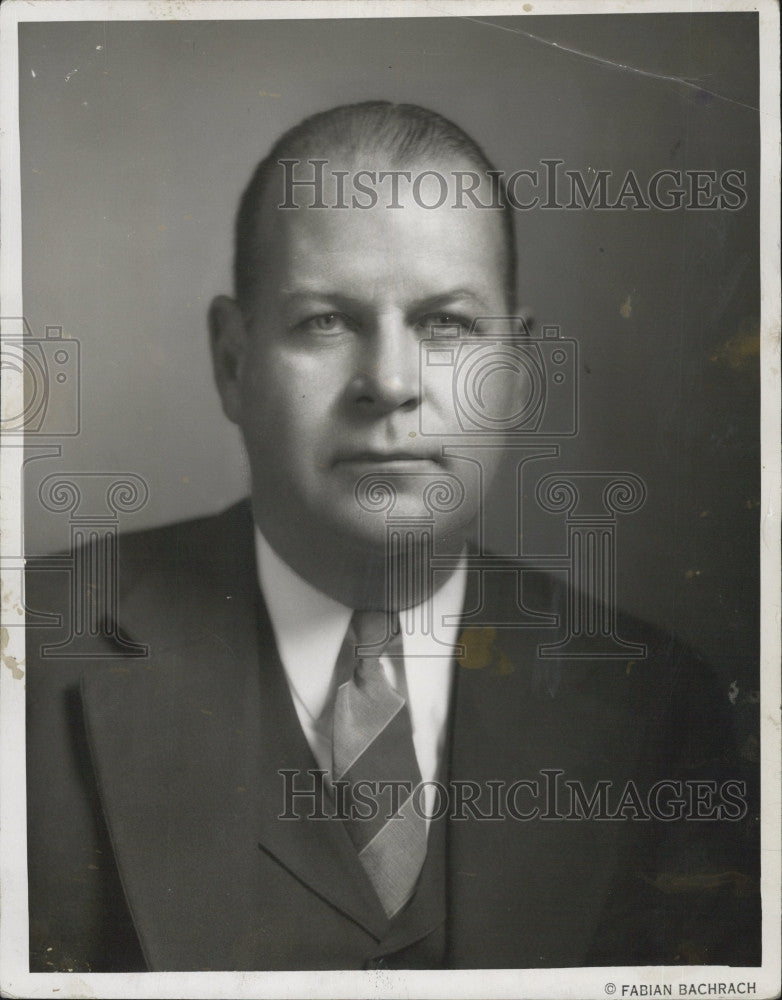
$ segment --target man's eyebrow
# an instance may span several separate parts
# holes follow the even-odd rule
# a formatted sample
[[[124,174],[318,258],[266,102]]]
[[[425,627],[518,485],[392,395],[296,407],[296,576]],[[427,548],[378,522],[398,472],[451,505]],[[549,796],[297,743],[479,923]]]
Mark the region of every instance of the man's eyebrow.
[[[467,303],[486,313],[488,307],[484,299],[476,292],[466,287],[459,287],[440,292],[417,299],[405,307],[407,314],[420,314],[454,306],[460,303]],[[336,308],[366,308],[368,303],[347,294],[335,290],[316,287],[296,286],[279,289],[278,295],[288,303],[309,300],[316,300],[331,304]]]
[[[462,302],[474,305],[486,311],[486,304],[479,294],[466,287],[459,287],[415,301],[409,308],[411,312],[426,312],[444,308],[447,306]]]

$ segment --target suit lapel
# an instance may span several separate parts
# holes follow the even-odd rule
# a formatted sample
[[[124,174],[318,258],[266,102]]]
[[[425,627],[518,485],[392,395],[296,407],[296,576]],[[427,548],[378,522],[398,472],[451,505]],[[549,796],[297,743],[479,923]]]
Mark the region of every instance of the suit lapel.
[[[298,772],[294,777],[295,787],[314,788],[314,780],[304,771],[318,767],[303,734],[284,675],[265,607],[259,606],[259,630],[262,696],[259,700],[259,722],[262,735],[257,747],[261,767],[260,822],[258,830],[259,848],[274,857],[296,877],[378,938],[386,931],[387,921],[377,896],[357,856],[354,845],[341,822],[328,819],[311,819],[312,814],[321,812],[309,795],[293,801],[291,811],[297,814],[297,819],[280,820],[284,805],[284,780],[281,771]],[[334,809],[329,796],[324,796],[322,812],[327,815]]]
[[[270,900],[269,865],[291,876],[379,941],[389,927],[342,824],[331,821],[280,820],[284,805],[281,771],[315,768],[286,684],[266,612],[258,596],[249,508],[237,508],[213,523],[195,555],[176,543],[122,600],[121,630],[125,636],[150,644],[150,657],[111,661],[85,672],[82,688],[87,730],[100,794],[124,890],[149,968],[200,970],[208,953],[211,968],[258,968],[236,942],[262,938]],[[593,934],[610,877],[616,825],[542,820],[526,822],[506,818],[500,821],[457,820],[448,825],[448,895],[450,964],[461,967],[530,967],[580,964]],[[604,777],[612,755],[607,701],[591,700],[581,681],[588,669],[568,667],[559,691],[536,653],[541,634],[537,629],[466,630],[466,654],[455,673],[449,778],[477,783],[540,780],[543,769],[559,768],[586,782]],[[486,620],[507,621],[510,610],[489,608]],[[421,930],[436,924],[440,913],[422,913]],[[282,878],[277,906],[287,902]],[[306,814],[311,803],[300,800],[297,809]],[[519,808],[530,805],[520,793]]]
[[[200,968],[207,953],[212,967],[237,967],[237,942],[262,931],[268,889],[262,882],[262,855],[271,856],[298,880],[379,939],[387,921],[340,822],[278,819],[284,808],[282,770],[316,767],[295,713],[256,580],[249,511],[232,511],[210,538],[203,538],[203,551],[217,553],[206,565],[178,556],[153,567],[122,603],[122,632],[150,644],[150,656],[144,660],[115,660],[110,667],[88,670],[81,682],[86,724],[100,795],[126,897],[150,969]],[[306,815],[309,802],[297,806]]]
[[[576,966],[584,962],[608,887],[616,844],[616,824],[538,818],[526,820],[511,817],[502,805],[503,819],[464,819],[450,823],[449,862],[449,964],[458,967],[513,967]],[[566,667],[562,682],[550,683],[559,672],[537,658],[538,643],[551,640],[551,635],[534,628],[488,630],[472,627],[462,633],[466,653],[456,670],[450,769],[450,780],[475,782],[482,790],[480,812],[490,814],[489,781],[507,788],[519,780],[538,781],[539,793],[534,802],[528,787],[520,787],[515,803],[522,814],[537,805],[546,812],[547,771],[558,769],[566,772],[558,779],[577,778],[588,784],[606,776],[606,756],[600,753],[601,731],[608,725],[584,703],[583,680],[591,666]],[[544,594],[537,607],[548,609],[551,597]],[[496,620],[510,620],[500,612]]]

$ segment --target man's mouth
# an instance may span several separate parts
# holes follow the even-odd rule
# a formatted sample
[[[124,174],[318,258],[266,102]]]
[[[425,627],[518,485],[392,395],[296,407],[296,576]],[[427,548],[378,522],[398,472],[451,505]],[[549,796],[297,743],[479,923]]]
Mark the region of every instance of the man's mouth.
[[[365,450],[337,454],[335,465],[361,466],[369,469],[383,469],[400,471],[425,471],[427,467],[433,468],[439,464],[439,457],[433,452],[417,452],[410,450]]]

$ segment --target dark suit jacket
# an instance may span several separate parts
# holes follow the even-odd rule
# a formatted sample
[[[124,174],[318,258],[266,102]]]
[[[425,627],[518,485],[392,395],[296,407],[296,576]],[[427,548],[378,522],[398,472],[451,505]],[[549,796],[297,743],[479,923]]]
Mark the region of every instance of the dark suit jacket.
[[[63,628],[31,630],[28,640],[28,819],[31,969],[158,970],[359,968],[376,959],[381,942],[388,965],[408,965],[406,948],[445,920],[443,965],[453,967],[540,967],[656,963],[756,964],[760,959],[756,878],[749,865],[747,823],[577,819],[481,820],[471,815],[443,820],[446,852],[444,914],[423,907],[394,939],[340,822],[278,819],[283,806],[281,769],[315,767],[294,710],[256,580],[249,507],[245,502],[221,515],[121,538],[119,624],[97,629],[89,655],[62,659],[39,655],[39,647],[69,633],[68,575],[31,567],[27,607],[62,614]],[[624,636],[648,644],[647,659],[555,662],[538,659],[538,643],[557,639],[551,630],[465,625],[465,654],[455,674],[445,775],[453,781],[510,783],[556,769],[591,791],[599,781],[610,781],[614,800],[630,779],[642,790],[657,778],[741,778],[731,751],[728,720],[704,664],[665,634],[622,619]],[[543,575],[524,574],[524,604],[544,610],[556,604],[556,590]],[[512,585],[486,609],[482,622],[511,620],[517,605]],[[148,645],[148,655],[106,658],[118,636]],[[519,809],[530,808],[530,798],[518,795]]]

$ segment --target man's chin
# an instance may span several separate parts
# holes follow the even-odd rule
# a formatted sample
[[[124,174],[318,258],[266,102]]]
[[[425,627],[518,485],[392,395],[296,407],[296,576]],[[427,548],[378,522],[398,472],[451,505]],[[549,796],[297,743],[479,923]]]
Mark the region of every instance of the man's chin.
[[[384,559],[397,554],[428,554],[460,551],[473,532],[475,516],[457,516],[453,513],[434,515],[431,510],[416,502],[408,502],[402,497],[392,510],[380,515],[370,515],[363,510],[359,516],[336,518],[331,527],[334,537],[352,556],[361,558]]]

